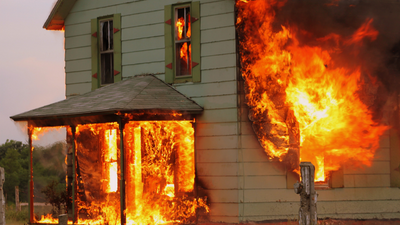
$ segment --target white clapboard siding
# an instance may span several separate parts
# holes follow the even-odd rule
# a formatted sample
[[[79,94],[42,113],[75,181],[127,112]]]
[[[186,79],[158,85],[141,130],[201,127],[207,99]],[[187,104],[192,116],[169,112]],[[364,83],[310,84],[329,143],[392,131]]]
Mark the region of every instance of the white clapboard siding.
[[[207,195],[210,206],[210,213],[204,217],[199,217],[199,221],[235,223],[248,221],[287,220],[297,219],[299,204],[299,196],[294,193],[293,189],[287,189],[286,177],[286,169],[281,163],[270,160],[259,143],[252,128],[252,123],[248,118],[248,107],[237,107],[244,104],[245,98],[238,95],[237,52],[235,28],[235,1],[225,0],[200,0],[201,44],[201,83],[174,84],[174,88],[181,92],[204,108],[204,112],[196,117],[195,133],[196,161],[196,170],[200,187]],[[65,21],[66,97],[85,93],[91,91],[91,47],[90,20],[99,17],[121,12],[122,78],[143,74],[154,74],[161,79],[165,80],[164,5],[180,3],[180,0],[114,0],[78,0]],[[317,204],[319,217],[367,219],[372,218],[399,218],[400,188],[390,188],[390,147],[389,136],[381,138],[380,148],[371,167],[353,168],[347,165],[343,169],[344,188],[317,190],[319,194]]]

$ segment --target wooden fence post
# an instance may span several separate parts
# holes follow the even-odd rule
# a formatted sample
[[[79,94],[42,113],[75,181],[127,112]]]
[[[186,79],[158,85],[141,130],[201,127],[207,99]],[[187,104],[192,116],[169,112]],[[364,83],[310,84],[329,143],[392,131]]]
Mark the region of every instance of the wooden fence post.
[[[19,198],[19,187],[17,186],[15,186],[15,200],[16,210],[17,212],[21,211],[21,208]]]
[[[4,168],[1,168],[0,166],[0,225],[5,225],[5,199],[3,193],[3,184],[5,181],[5,175]]]
[[[298,181],[294,186],[295,192],[300,195],[299,223],[299,225],[318,225],[317,218],[317,206],[316,206],[318,194],[315,192],[314,185],[314,177],[315,169],[314,165],[310,162],[300,162],[301,177],[302,179],[300,183]]]

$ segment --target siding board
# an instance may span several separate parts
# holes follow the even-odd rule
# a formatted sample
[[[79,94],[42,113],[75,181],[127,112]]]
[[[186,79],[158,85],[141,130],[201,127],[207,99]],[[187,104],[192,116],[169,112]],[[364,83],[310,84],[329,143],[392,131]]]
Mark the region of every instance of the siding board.
[[[237,141],[238,139],[236,135],[233,135],[229,136],[224,136],[204,137],[197,137],[196,135],[196,149],[199,150],[205,150],[210,149],[208,150],[219,149],[219,150],[226,149],[232,149],[237,148]]]
[[[238,172],[238,164],[236,163],[197,163],[197,174],[200,176],[218,176],[216,177],[225,176],[237,176]]]
[[[124,53],[123,52],[122,59],[122,65],[138,64],[143,63],[150,63],[155,61],[159,62],[165,60],[165,50],[163,49],[158,49],[156,50],[151,50],[138,52]]]
[[[127,65],[123,65],[123,77],[128,77],[136,75],[145,74],[157,74],[164,73],[165,63],[163,62],[154,62],[150,63],[141,64]]]
[[[215,189],[219,190],[232,189],[238,189],[238,181],[237,177],[229,177],[219,176],[221,177],[215,176],[211,177],[207,176],[198,176],[199,181],[200,179],[201,186],[207,189]]]
[[[237,149],[233,149],[223,150],[217,149],[219,150],[197,150],[196,155],[197,159],[196,157],[197,162],[211,162],[209,163],[216,162],[214,163],[223,162],[221,163],[233,162],[233,163],[238,161],[238,153]]]
[[[284,168],[280,168],[284,166],[280,164],[275,162],[256,162],[248,163],[250,162],[244,163],[243,162],[244,170],[244,175],[248,176],[255,175],[282,175],[286,175]]]
[[[87,22],[86,22],[74,25],[66,25],[65,28],[65,37],[70,37],[84,35],[90,35],[91,27],[90,20]]]
[[[66,51],[67,51],[72,48],[86,47],[90,47],[91,45],[91,36],[89,35],[84,35],[80,36],[72,37],[65,38],[65,45]]]
[[[201,122],[206,122],[211,123],[216,122],[214,123],[221,122],[236,122],[237,120],[237,115],[236,117],[237,109],[235,108],[231,108],[233,109],[226,109],[210,110],[206,110],[200,115],[196,118],[196,121]]]
[[[128,40],[122,42],[122,53],[134,52],[150,50],[157,49],[164,49],[165,45],[163,36],[158,36],[160,37],[153,37],[144,39]]]
[[[266,189],[277,188],[282,189],[286,189],[286,176],[279,175],[281,176],[247,176],[243,179],[245,179],[245,189],[263,189],[262,191],[269,194],[268,190],[264,190]]]
[[[192,97],[191,99],[201,106],[206,110],[211,109],[218,109],[235,108],[237,104],[236,101],[236,95],[232,94],[232,95],[213,96],[203,97]],[[201,132],[200,130],[197,132]]]
[[[236,135],[237,133],[237,123],[235,122],[230,122],[226,123],[197,123],[196,126],[196,135],[197,137],[208,136],[219,136],[232,135]]]
[[[67,86],[69,84],[84,83],[91,82],[91,71],[82,71],[80,72],[72,72],[66,73],[66,82]]]
[[[69,49],[65,51],[65,60],[67,61],[80,59],[84,59],[91,58],[91,48],[89,45],[88,47],[84,47]]]
[[[164,17],[164,10],[158,10],[160,11],[155,11],[144,13],[131,15],[122,17],[122,25],[123,23],[125,28],[130,27],[142,26],[146,25],[157,24],[163,23]]]
[[[218,28],[223,27],[234,26],[235,22],[234,24],[235,19],[234,17],[234,13],[227,13],[225,14],[220,14],[212,16],[204,17],[201,18],[201,30],[204,30]]]
[[[215,29],[205,30],[201,32],[201,42],[202,44],[205,43],[221,41],[230,40],[235,40],[235,28],[234,26],[230,26],[228,27],[223,27]]]
[[[222,68],[218,69],[204,70],[202,71],[201,82],[204,83],[208,83],[226,81],[235,81],[236,79],[236,67],[232,67],[228,68]]]
[[[91,82],[86,82],[88,83],[69,84],[66,85],[66,96],[68,97],[76,95],[80,95],[91,91]]]
[[[236,54],[225,54],[227,55],[222,55],[212,56],[202,57],[201,69],[203,70],[210,69],[217,69],[227,67],[235,67],[236,65]]]
[[[229,95],[236,94],[236,82],[232,81],[228,81],[230,82],[208,83],[205,84],[201,83],[191,84],[181,85],[177,85],[175,86],[177,90],[189,97],[203,97],[208,96],[225,95]]]
[[[206,16],[210,16],[215,15],[226,13],[233,13],[234,11],[234,4],[228,1],[216,1],[218,2],[213,2],[205,4],[201,4],[201,15],[202,17]]]
[[[164,25],[165,24],[161,23],[160,24],[156,24],[152,25],[144,26],[129,28],[125,28],[122,33],[121,35],[121,39],[122,41],[134,39],[144,38],[148,38],[158,36],[163,36],[164,34]]]
[[[90,59],[85,59],[70,61],[66,61],[66,73],[71,72],[87,71],[91,70],[91,59],[89,58]]]
[[[201,45],[201,56],[210,56],[214,55],[231,54],[235,54],[236,48],[236,44],[235,40],[230,40],[226,41],[216,42],[206,43]]]

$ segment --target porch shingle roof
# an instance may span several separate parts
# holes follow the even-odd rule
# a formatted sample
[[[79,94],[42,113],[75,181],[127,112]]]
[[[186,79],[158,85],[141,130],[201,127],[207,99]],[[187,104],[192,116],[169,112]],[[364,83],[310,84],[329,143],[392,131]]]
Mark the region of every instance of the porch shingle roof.
[[[169,85],[152,75],[139,75],[122,81],[117,83],[111,84],[82,95],[76,96],[23,113],[15,115],[11,117],[14,121],[22,121],[69,117],[89,116],[121,113],[144,112],[178,112],[190,114],[203,112],[203,108]]]

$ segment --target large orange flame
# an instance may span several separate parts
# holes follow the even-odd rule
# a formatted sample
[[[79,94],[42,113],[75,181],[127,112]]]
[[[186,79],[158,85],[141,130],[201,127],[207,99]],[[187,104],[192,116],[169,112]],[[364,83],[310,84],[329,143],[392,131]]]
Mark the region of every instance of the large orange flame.
[[[135,122],[126,123],[124,130],[124,145],[125,151],[123,156],[125,160],[124,174],[125,179],[126,207],[125,213],[127,220],[127,224],[147,224],[188,223],[193,222],[196,212],[200,207],[207,211],[206,198],[196,198],[193,194],[195,173],[194,158],[194,130],[192,126],[192,121],[147,121]],[[119,127],[117,123],[108,123],[104,124],[91,124],[76,126],[76,139],[77,155],[76,159],[77,187],[76,201],[78,217],[77,224],[120,224],[121,219],[120,210],[120,188],[119,179],[121,175],[120,160],[121,155],[119,146],[120,138]],[[48,215],[42,218],[38,223],[57,223],[57,220]]]
[[[316,181],[325,181],[329,171],[337,170],[343,163],[350,161],[370,165],[376,150],[379,146],[379,138],[388,127],[377,124],[372,118],[372,113],[366,105],[361,100],[359,93],[363,86],[363,69],[360,65],[344,67],[333,61],[330,53],[341,51],[336,48],[352,45],[355,48],[362,46],[364,40],[368,38],[372,41],[376,39],[378,32],[372,26],[373,19],[367,18],[364,24],[349,38],[344,38],[337,34],[331,34],[316,41],[325,42],[329,40],[334,40],[332,48],[319,46],[310,46],[300,42],[296,37],[297,28],[293,25],[287,26],[282,25],[280,30],[274,31],[271,25],[274,23],[275,11],[284,5],[286,1],[270,0],[263,0],[247,1],[241,0],[236,3],[239,10],[237,25],[241,33],[240,45],[241,49],[242,71],[246,86],[246,99],[251,111],[250,118],[253,122],[253,127],[262,145],[271,158],[285,159],[290,149],[300,151],[300,161],[311,161],[316,166]]]

